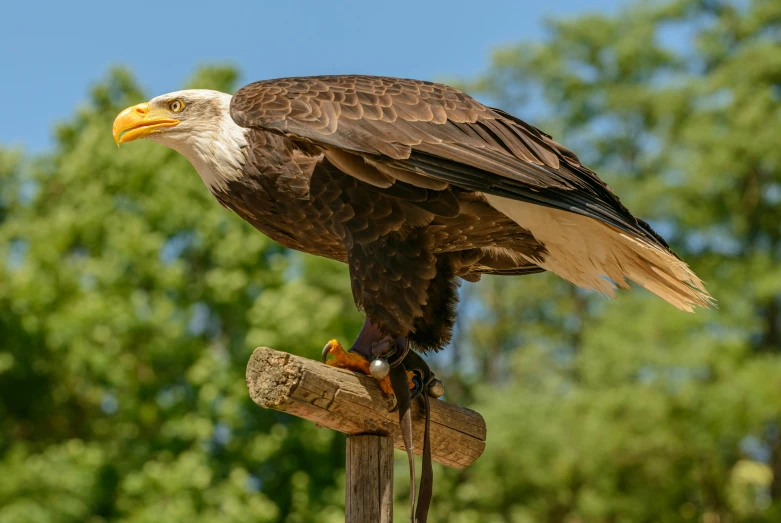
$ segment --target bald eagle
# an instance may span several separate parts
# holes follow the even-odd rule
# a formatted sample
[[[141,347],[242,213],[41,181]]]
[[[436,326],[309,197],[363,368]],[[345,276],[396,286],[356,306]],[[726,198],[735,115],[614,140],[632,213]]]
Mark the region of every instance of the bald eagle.
[[[576,285],[612,297],[631,280],[683,311],[713,303],[702,282],[647,223],[634,217],[611,190],[568,149],[537,128],[501,110],[488,107],[452,87],[430,82],[384,77],[342,75],[265,80],[245,86],[233,95],[207,90],[185,90],[163,95],[121,111],[112,128],[117,144],[148,137],[185,155],[218,202],[285,247],[348,263],[355,304],[366,313],[366,324],[351,350],[369,359],[394,345],[409,343],[422,352],[443,348],[450,339],[455,316],[457,280],[477,281],[484,273],[508,276],[550,271]]]
[[[385,77],[343,75],[265,80],[245,86],[233,95],[207,90],[185,90],[163,95],[120,112],[112,129],[117,144],[148,137],[185,155],[217,200],[271,238],[288,248],[348,263],[355,304],[366,313],[366,324],[351,350],[368,358],[395,344],[410,342],[419,351],[439,350],[449,342],[454,324],[458,280],[477,281],[484,274],[510,276],[550,271],[576,285],[612,297],[631,280],[684,311],[713,303],[702,282],[647,223],[634,217],[611,190],[569,150],[537,128],[501,110],[488,107],[452,87],[431,82]]]
[[[629,279],[682,310],[711,306],[712,300],[700,280],[647,223],[634,217],[607,185],[579,161],[577,156],[539,129],[502,110],[486,106],[452,87],[429,82],[385,77],[346,75],[278,79],[252,83],[232,95],[208,90],[186,90],[163,95],[121,111],[114,122],[113,133],[117,144],[148,137],[185,155],[217,200],[267,236],[289,248],[347,263],[355,304],[366,313],[366,322],[347,354],[335,340],[325,346],[333,364],[369,373],[378,356],[408,351],[409,345],[422,352],[443,348],[450,340],[454,323],[458,280],[478,281],[483,274],[508,276],[550,271],[580,287],[614,297],[616,288],[627,288]],[[388,392],[392,390],[381,370],[374,374]]]

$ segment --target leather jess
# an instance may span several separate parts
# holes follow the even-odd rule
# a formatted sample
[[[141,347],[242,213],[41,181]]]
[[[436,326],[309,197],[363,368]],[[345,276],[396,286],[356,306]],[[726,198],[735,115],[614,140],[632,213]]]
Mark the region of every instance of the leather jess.
[[[391,365],[390,378],[396,398],[399,415],[399,423],[403,441],[408,458],[410,478],[410,523],[426,523],[433,492],[433,473],[430,443],[430,400],[428,391],[430,383],[435,378],[425,361],[416,353],[412,351],[407,351],[402,360]],[[424,443],[422,461],[422,470],[417,502],[417,508],[415,504],[415,469],[413,449],[413,437],[411,403],[413,398],[410,391],[407,371],[412,371],[414,375],[413,380],[416,384],[415,397],[421,394],[424,405],[425,418]]]

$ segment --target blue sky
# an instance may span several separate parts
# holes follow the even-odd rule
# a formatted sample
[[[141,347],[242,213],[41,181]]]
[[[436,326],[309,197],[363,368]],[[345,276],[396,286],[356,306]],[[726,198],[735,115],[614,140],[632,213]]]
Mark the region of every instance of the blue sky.
[[[51,145],[51,125],[68,117],[85,99],[89,86],[101,78],[112,64],[129,66],[152,96],[177,89],[199,63],[232,63],[241,69],[243,82],[293,75],[360,73],[431,79],[474,76],[487,67],[492,49],[521,40],[538,40],[544,36],[544,17],[569,17],[589,11],[614,12],[628,0],[555,0],[413,1],[407,0],[285,1],[267,2],[192,1],[185,4],[140,1],[28,2],[6,2],[1,11],[4,22],[0,37],[0,98],[3,102],[3,123],[0,127],[0,146],[21,146],[34,153]]]

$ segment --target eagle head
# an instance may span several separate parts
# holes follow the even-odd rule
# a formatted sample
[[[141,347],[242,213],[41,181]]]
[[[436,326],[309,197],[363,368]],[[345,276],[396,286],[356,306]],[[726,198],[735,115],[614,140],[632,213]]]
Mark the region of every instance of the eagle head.
[[[146,137],[175,150],[187,158],[210,189],[221,187],[229,180],[236,178],[245,160],[243,150],[246,145],[245,129],[237,125],[230,116],[231,95],[213,90],[194,89],[173,92],[156,97],[146,102],[129,107],[120,112],[113,123],[113,136],[117,145]]]
[[[173,92],[156,97],[146,102],[129,107],[118,114],[113,125],[113,136],[117,144],[128,142],[142,138],[147,138],[165,143],[185,140],[217,126],[227,114],[228,118],[231,95],[217,91],[196,89]]]

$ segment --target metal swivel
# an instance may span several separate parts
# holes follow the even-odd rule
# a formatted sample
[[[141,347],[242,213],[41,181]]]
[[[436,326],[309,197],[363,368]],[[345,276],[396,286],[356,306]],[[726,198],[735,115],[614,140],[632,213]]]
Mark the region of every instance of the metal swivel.
[[[443,383],[441,380],[434,378],[429,384],[428,392],[430,397],[437,398],[443,396],[445,392],[445,388]]]
[[[370,372],[373,377],[378,380],[382,380],[388,376],[390,371],[390,366],[387,360],[378,357],[373,360],[370,364]]]

